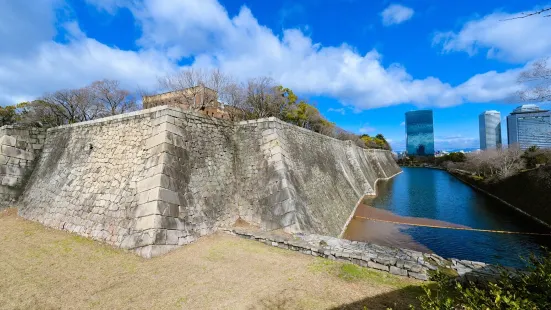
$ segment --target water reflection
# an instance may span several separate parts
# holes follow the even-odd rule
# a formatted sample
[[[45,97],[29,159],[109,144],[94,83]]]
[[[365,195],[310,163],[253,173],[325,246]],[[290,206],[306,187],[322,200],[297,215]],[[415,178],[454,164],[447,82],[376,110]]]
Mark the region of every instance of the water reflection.
[[[408,188],[406,200],[407,199],[408,214],[421,214],[425,217],[433,219],[437,219],[438,205],[436,188],[434,174],[426,174],[421,178],[414,173],[406,173],[407,181],[406,189]],[[395,194],[400,195],[400,192]]]
[[[364,204],[373,208],[359,206],[355,215],[368,214],[389,218],[393,216],[423,218],[433,220],[481,229],[533,232],[549,232],[550,229],[509,207],[474,190],[444,171],[424,168],[404,168],[404,172],[387,182],[378,183],[378,197],[364,200]],[[518,255],[527,256],[531,251],[538,252],[541,244],[551,248],[551,237],[541,236],[515,235],[407,226],[353,219],[345,233],[345,237],[352,240],[376,242],[380,244],[417,249],[431,250],[442,256],[496,263],[512,266],[518,266],[523,264]],[[388,211],[385,213],[375,213],[371,209]]]

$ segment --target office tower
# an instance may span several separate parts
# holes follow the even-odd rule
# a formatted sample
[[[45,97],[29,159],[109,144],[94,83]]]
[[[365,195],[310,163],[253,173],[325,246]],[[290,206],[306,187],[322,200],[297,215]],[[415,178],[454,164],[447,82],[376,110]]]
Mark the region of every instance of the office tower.
[[[531,104],[527,104],[518,107],[509,115],[507,117],[507,123],[508,141],[509,145],[517,145],[524,150],[532,146],[536,146],[542,148],[551,148],[551,112],[547,110],[541,110],[537,105]]]
[[[486,111],[479,115],[479,124],[480,146],[482,150],[490,149],[494,149],[501,148],[502,143],[501,134],[501,117],[500,112],[493,110],[489,111]]]
[[[432,110],[421,110],[417,111],[410,111],[405,114],[406,122],[405,120],[406,134],[406,148],[408,155],[416,155],[421,156],[434,155],[434,138],[433,115]]]

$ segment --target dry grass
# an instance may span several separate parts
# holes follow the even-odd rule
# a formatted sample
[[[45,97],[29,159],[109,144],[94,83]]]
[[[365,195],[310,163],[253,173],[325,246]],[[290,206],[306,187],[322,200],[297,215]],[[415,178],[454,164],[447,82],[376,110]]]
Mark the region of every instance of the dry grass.
[[[203,238],[196,243],[183,247],[164,256],[146,260],[129,253],[65,232],[47,229],[40,225],[17,217],[14,208],[0,212],[0,309],[318,309],[327,308],[366,309],[407,309],[407,304],[416,303],[415,296],[419,294],[421,283],[350,265],[338,263],[268,246],[257,242],[221,234]]]

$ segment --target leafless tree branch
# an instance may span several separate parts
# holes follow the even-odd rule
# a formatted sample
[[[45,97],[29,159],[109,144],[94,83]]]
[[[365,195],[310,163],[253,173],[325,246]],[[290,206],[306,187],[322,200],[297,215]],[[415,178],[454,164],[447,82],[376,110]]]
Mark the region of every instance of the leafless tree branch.
[[[527,88],[517,93],[522,101],[541,102],[551,101],[551,68],[547,65],[548,58],[544,58],[533,63],[530,68],[520,73],[518,80],[519,83],[525,84]]]
[[[550,8],[546,8],[533,12],[529,13],[525,13],[520,16],[515,17],[501,20],[502,21],[506,21],[525,18],[532,16],[539,15],[545,12],[551,11],[551,6]],[[551,15],[544,15],[544,17],[547,17],[551,16]]]

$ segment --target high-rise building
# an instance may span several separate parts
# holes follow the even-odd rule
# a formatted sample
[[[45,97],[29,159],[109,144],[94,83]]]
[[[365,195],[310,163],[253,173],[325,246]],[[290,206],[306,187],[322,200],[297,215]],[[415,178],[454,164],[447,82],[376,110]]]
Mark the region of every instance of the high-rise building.
[[[406,148],[408,155],[416,155],[421,156],[434,155],[434,137],[433,114],[432,110],[421,110],[417,111],[410,111],[405,114],[406,140]]]
[[[500,112],[493,110],[489,111],[486,111],[479,115],[479,124],[480,146],[482,150],[490,149],[494,149],[501,148],[502,143],[501,132],[501,117]]]
[[[532,146],[537,146],[541,148],[551,148],[551,111],[540,109],[537,105],[531,104],[528,104],[517,107],[507,118],[508,145],[517,145],[524,150]]]

